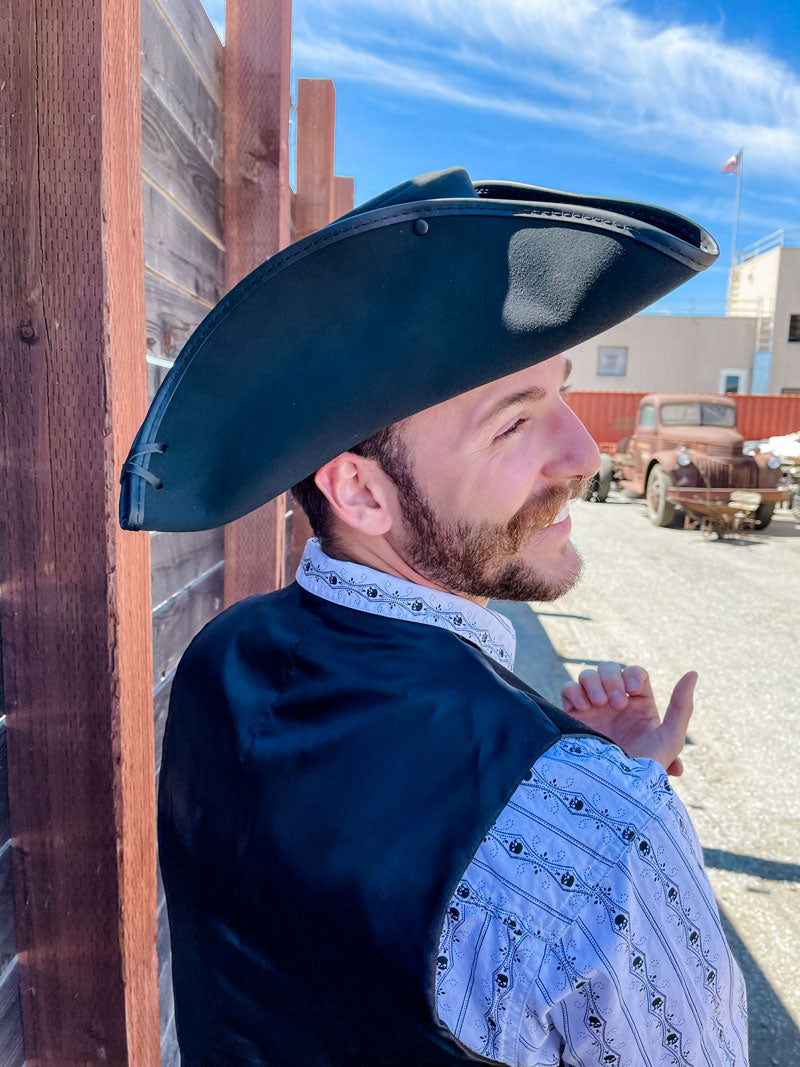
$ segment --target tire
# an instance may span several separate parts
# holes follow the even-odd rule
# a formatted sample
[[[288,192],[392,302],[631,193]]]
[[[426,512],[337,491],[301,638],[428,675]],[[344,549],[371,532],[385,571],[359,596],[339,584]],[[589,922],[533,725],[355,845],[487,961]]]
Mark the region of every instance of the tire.
[[[598,502],[605,502],[609,494],[613,476],[613,469],[610,456],[602,453],[600,469],[595,478],[596,486],[595,495]]]
[[[648,475],[646,490],[646,499],[648,514],[651,522],[655,525],[661,527],[668,527],[672,522],[675,515],[675,505],[666,498],[667,490],[674,485],[672,478],[660,465],[655,464]]]
[[[772,519],[775,506],[775,502],[762,502],[759,506],[755,513],[754,529],[763,530],[769,525]]]

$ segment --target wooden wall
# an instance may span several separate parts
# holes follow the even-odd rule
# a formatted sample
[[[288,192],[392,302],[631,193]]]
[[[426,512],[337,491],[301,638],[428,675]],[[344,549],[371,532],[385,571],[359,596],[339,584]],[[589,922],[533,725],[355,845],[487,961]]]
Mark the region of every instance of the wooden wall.
[[[11,841],[9,813],[6,721],[2,682],[0,675],[0,1063],[5,1067],[20,1067],[24,1061],[22,1026],[20,1006],[18,957],[16,951],[14,924]]]
[[[150,400],[188,337],[225,292],[227,267],[235,259],[236,242],[230,237],[228,264],[225,258],[223,124],[224,50],[199,0],[133,0],[141,15],[141,163],[146,339],[134,339],[135,357],[141,349]],[[225,535],[223,529],[196,533],[154,533],[149,535],[152,584],[154,763],[156,784],[160,769],[161,746],[174,670],[192,637],[224,607]],[[24,1061],[20,989],[24,990],[16,948],[13,895],[20,878],[12,880],[4,692],[0,658],[0,1066],[19,1067]],[[169,932],[163,888],[159,878],[157,911],[161,1064],[179,1065],[170,974]],[[280,20],[283,62],[286,130],[279,135],[288,153],[288,0],[277,0],[269,10]],[[242,61],[261,62],[267,28],[261,26],[261,36]],[[53,1012],[61,1005],[60,994],[72,995],[66,979],[47,998]],[[131,1055],[150,1065],[154,1057],[133,1042]],[[25,330],[36,339],[36,329],[24,323],[19,332],[24,344],[32,343]],[[71,1028],[63,1018],[53,1029],[54,1040]],[[352,186],[349,190],[337,213],[352,207]],[[278,246],[288,240],[291,228],[287,217]],[[157,1046],[154,994],[151,1037]],[[138,135],[132,160],[138,181]],[[236,49],[231,46],[229,72],[235,70]],[[148,637],[146,608],[140,613],[143,631]],[[286,164],[284,193],[291,201]],[[11,687],[8,691],[9,713],[15,706]],[[139,939],[152,950],[152,934]],[[61,69],[47,56],[53,76]],[[13,635],[6,634],[8,648],[14,649]],[[131,25],[130,12],[119,26]],[[30,1048],[45,1048],[36,1038]],[[145,690],[138,706],[149,701]],[[254,5],[249,15],[262,17]],[[138,90],[127,99],[138,100]],[[145,851],[152,858],[152,843]]]
[[[223,192],[223,48],[199,0],[142,0],[142,171],[148,383],[150,400],[191,332],[224,293]],[[153,669],[156,777],[160,768],[160,751],[173,676],[180,657],[194,635],[223,607],[223,528],[199,533],[151,533],[154,662]],[[178,1064],[170,973],[169,935],[163,888],[159,878],[158,943],[163,1065]]]
[[[147,404],[141,167],[140,0],[11,0],[0,9],[2,167],[10,180],[0,183],[0,353],[0,409],[14,415],[0,420],[0,618],[15,922],[25,1053],[29,1064],[152,1064],[160,1059],[152,696],[152,638],[149,536],[124,534],[116,519],[118,474]],[[16,1062],[17,1048],[3,1048],[2,1063]]]

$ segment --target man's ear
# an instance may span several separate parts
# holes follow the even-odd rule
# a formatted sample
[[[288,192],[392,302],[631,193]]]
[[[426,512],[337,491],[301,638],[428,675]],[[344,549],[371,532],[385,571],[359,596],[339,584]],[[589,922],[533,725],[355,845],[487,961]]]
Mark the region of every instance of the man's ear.
[[[317,470],[314,482],[327,499],[336,518],[354,530],[370,536],[380,536],[388,532],[392,524],[391,493],[393,485],[376,461],[345,451]]]

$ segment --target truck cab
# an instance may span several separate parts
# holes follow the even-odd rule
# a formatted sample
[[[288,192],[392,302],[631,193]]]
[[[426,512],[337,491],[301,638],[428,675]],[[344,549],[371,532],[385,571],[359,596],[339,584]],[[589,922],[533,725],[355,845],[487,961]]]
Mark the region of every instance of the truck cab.
[[[622,488],[646,497],[649,516],[655,525],[668,526],[683,503],[729,504],[733,493],[747,490],[758,494],[753,526],[764,529],[771,520],[775,504],[787,495],[776,487],[780,477],[780,459],[767,452],[752,456],[743,454],[743,436],[738,432],[736,399],[733,395],[656,393],[644,396],[640,402],[634,434],[620,441],[613,456],[605,461],[598,478],[616,482]]]

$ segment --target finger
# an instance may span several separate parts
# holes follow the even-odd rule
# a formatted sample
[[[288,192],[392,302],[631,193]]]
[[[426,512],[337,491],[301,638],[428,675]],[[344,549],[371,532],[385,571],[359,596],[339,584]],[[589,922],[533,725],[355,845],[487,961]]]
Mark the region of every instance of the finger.
[[[677,777],[683,774],[684,770],[684,766],[680,758],[676,757],[666,769],[668,775]]]
[[[670,737],[674,739],[677,752],[681,750],[684,744],[689,721],[693,712],[693,695],[698,676],[696,672],[689,672],[680,679],[674,688],[669,704],[664,715],[663,727]]]
[[[618,663],[612,662],[603,662],[598,665],[598,672],[609,702],[615,709],[623,709],[629,704],[624,682],[622,669]]]
[[[597,671],[588,669],[580,673],[578,681],[579,681],[586,695],[594,706],[603,706],[607,704],[608,700],[607,695],[599,675]]]
[[[561,691],[563,709],[568,712],[573,709],[584,712],[589,711],[591,706],[587,698],[581,685],[577,682],[571,682],[564,685]]]
[[[623,680],[626,690],[629,695],[641,696],[649,699],[653,698],[652,690],[648,672],[643,667],[634,665],[625,668],[622,672]]]

